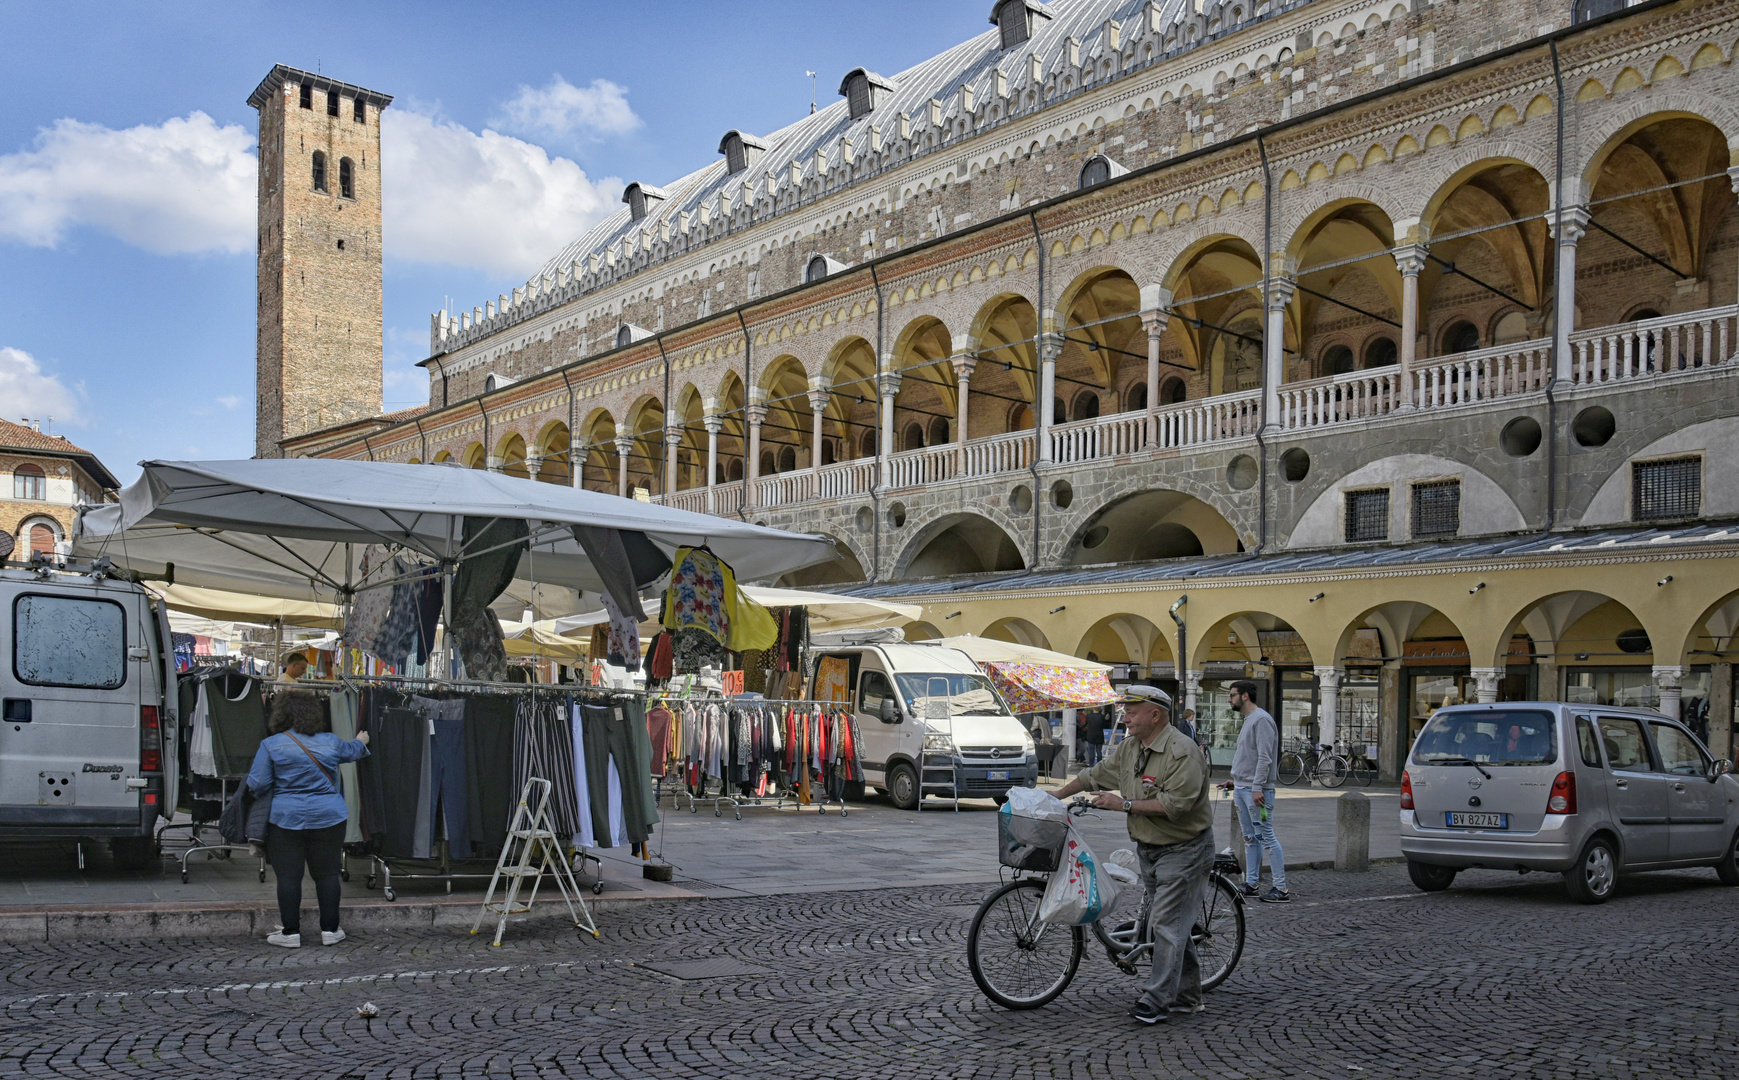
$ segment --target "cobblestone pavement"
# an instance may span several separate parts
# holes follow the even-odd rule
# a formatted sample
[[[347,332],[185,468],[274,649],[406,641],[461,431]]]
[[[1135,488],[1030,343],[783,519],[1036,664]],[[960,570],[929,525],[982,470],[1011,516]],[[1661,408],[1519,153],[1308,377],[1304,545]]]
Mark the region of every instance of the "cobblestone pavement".
[[[961,885],[651,905],[601,915],[599,942],[545,920],[514,927],[501,949],[461,931],[358,933],[340,947],[281,950],[241,938],[0,946],[0,1076],[491,1077],[982,1078],[1038,1077],[1721,1076],[1739,1069],[1739,995],[1731,962],[1739,895],[1702,870],[1629,879],[1616,899],[1598,909],[1571,906],[1556,878],[1470,871],[1446,894],[1418,894],[1397,866],[1365,874],[1295,873],[1292,907],[1251,907],[1245,960],[1202,1014],[1143,1029],[1124,1015],[1135,989],[1091,944],[1076,981],[1051,1007],[1016,1015],[992,1006],[976,991],[963,957],[968,920],[987,887]],[[718,960],[714,977],[673,964]],[[356,1016],[365,1000],[379,1005],[378,1019]]]

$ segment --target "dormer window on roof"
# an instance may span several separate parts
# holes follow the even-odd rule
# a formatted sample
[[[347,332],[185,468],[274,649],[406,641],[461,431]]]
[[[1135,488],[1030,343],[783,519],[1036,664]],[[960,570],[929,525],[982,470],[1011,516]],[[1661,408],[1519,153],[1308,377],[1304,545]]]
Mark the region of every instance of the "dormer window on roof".
[[[1078,189],[1083,190],[1105,183],[1114,178],[1126,174],[1129,170],[1101,153],[1090,157],[1083,166],[1079,180]]]
[[[1001,48],[1006,49],[1029,41],[1036,29],[1035,18],[1052,19],[1053,14],[1047,5],[1036,0],[999,0],[988,21],[998,26],[1001,36]]]
[[[877,74],[861,67],[847,73],[838,92],[847,99],[850,118],[856,120],[874,111],[879,98],[895,90],[895,84]]]
[[[621,200],[629,206],[632,220],[637,221],[643,220],[651,209],[655,208],[657,203],[665,200],[669,197],[663,189],[649,185],[636,182],[628,185]]]
[[[812,256],[807,263],[804,282],[813,284],[841,271],[849,268],[849,264],[843,262],[826,255],[818,253]]]
[[[623,348],[635,342],[654,337],[653,332],[635,324],[625,322],[620,325],[616,334],[616,348]]]
[[[727,173],[733,175],[745,171],[766,149],[766,144],[754,137],[733,129],[724,135],[717,151],[726,157]]]

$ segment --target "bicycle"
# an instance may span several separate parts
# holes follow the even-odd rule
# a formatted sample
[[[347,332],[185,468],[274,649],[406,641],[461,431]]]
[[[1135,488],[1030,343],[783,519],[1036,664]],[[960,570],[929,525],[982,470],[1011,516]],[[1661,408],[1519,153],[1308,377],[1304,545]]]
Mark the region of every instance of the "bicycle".
[[[1333,751],[1333,747],[1308,745],[1299,739],[1294,739],[1288,749],[1281,753],[1277,762],[1278,780],[1282,784],[1290,787],[1303,778],[1309,782],[1319,782],[1326,788],[1337,788],[1344,782],[1349,771],[1348,760]]]
[[[1015,868],[1016,877],[986,896],[973,917],[968,938],[968,961],[975,983],[990,1000],[1010,1010],[1029,1010],[1048,1004],[1065,990],[1076,974],[1086,945],[1086,926],[1045,924],[1037,916],[1048,878],[1062,857],[1060,844],[1047,868]],[[1202,897],[1202,912],[1191,931],[1206,992],[1223,983],[1237,965],[1245,944],[1244,900],[1234,882],[1238,864],[1228,850],[1215,856]],[[1152,893],[1144,890],[1135,918],[1122,918],[1119,903],[1089,926],[1112,963],[1125,974],[1136,975],[1139,961],[1149,958],[1153,948],[1148,929]],[[1072,802],[1070,814],[1079,817],[1092,805],[1083,798]]]
[[[1379,769],[1375,760],[1361,751],[1349,749],[1343,756],[1347,762],[1349,776],[1363,786],[1370,786],[1378,776]]]

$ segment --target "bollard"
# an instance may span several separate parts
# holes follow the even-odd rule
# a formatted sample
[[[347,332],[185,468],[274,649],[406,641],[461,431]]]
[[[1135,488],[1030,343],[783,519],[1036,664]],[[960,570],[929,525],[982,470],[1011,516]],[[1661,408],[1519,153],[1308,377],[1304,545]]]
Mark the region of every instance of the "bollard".
[[[1369,798],[1360,791],[1347,791],[1337,799],[1337,823],[1335,869],[1339,871],[1365,872],[1369,869],[1370,805]]]

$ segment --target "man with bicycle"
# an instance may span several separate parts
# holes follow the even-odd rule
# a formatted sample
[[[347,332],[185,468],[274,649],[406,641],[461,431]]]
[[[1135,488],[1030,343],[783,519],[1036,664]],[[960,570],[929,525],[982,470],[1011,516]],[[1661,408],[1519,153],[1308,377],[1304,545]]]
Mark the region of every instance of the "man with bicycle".
[[[1213,855],[1209,771],[1200,748],[1170,724],[1172,699],[1156,686],[1133,685],[1122,690],[1128,735],[1099,765],[1083,771],[1055,794],[1063,800],[1081,791],[1101,792],[1094,800],[1095,807],[1126,813],[1128,834],[1136,844],[1142,880],[1152,900],[1148,933],[1154,944],[1150,977],[1130,1015],[1147,1025],[1164,1021],[1171,1012],[1196,1012],[1202,1009],[1201,973],[1192,937]]]

